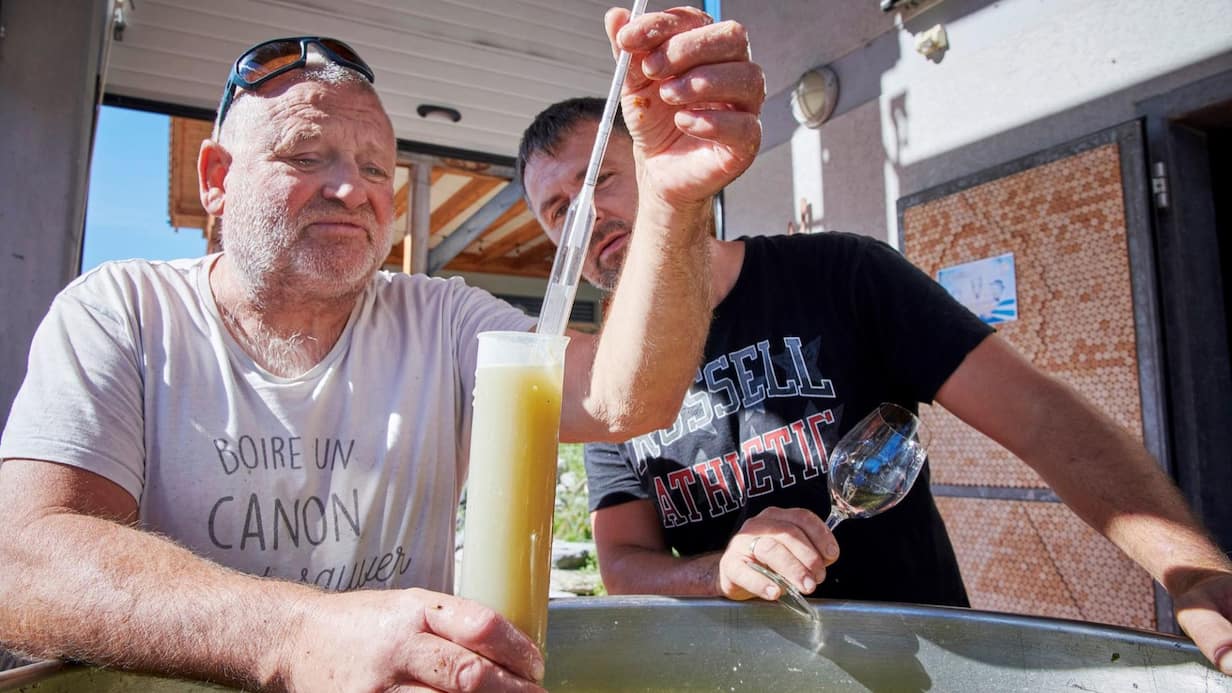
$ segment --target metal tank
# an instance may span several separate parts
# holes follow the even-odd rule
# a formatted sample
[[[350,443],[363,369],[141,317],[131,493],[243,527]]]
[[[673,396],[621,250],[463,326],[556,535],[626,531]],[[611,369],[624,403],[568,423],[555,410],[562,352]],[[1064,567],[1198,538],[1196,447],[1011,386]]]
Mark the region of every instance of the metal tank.
[[[554,691],[946,691],[1023,691],[1232,692],[1232,679],[1212,669],[1188,640],[1159,634],[1078,622],[957,609],[858,602],[813,601],[821,627],[774,603],[649,597],[561,599],[550,604],[546,687]],[[0,674],[0,691],[121,693],[224,690],[210,685],[55,664],[40,664]]]

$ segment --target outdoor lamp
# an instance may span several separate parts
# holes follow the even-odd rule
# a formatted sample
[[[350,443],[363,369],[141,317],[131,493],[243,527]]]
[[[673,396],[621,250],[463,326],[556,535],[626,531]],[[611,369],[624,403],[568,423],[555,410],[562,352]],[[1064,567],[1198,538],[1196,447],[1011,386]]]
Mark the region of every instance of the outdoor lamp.
[[[838,77],[830,67],[817,67],[808,71],[801,76],[792,90],[790,97],[792,114],[797,122],[811,128],[818,128],[832,116],[838,97]]]

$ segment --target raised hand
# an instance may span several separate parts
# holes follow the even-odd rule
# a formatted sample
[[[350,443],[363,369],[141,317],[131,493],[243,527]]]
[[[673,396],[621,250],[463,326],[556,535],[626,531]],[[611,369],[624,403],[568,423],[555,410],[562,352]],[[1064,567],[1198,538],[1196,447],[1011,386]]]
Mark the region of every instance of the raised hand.
[[[634,141],[641,176],[641,196],[655,195],[673,207],[706,201],[750,166],[760,147],[761,129],[758,115],[765,96],[765,81],[761,68],[751,61],[746,31],[739,23],[728,21],[716,23],[703,11],[687,7],[642,15],[630,23],[628,9],[610,9],[604,20],[615,51],[628,50],[632,57],[622,96],[623,117]]]

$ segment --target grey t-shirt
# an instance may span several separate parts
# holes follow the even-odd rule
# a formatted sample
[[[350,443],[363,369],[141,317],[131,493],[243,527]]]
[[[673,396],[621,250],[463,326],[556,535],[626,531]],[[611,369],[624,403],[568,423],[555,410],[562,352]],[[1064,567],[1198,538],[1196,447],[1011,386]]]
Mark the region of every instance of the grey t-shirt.
[[[452,586],[455,509],[466,473],[477,333],[488,330],[528,330],[534,321],[509,305],[458,280],[379,272],[363,293],[336,345],[320,363],[298,378],[276,377],[255,364],[224,329],[207,280],[216,256],[169,262],[130,261],[105,264],[74,281],[57,297],[34,338],[27,373],[0,442],[0,458],[40,459],[87,469],[117,483],[138,501],[141,527],[168,536],[202,556],[246,572],[311,583],[333,590],[414,586],[448,592]]]

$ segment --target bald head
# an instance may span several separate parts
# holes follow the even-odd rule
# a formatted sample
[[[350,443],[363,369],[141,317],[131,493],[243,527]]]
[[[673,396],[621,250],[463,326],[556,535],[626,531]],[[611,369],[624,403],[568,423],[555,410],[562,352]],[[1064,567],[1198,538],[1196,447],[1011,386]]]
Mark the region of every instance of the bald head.
[[[234,143],[237,137],[242,135],[267,118],[270,102],[298,83],[313,82],[343,90],[354,89],[375,101],[391,132],[392,125],[371,82],[358,72],[326,60],[314,53],[310,53],[308,66],[300,70],[293,70],[270,81],[251,91],[237,88],[235,98],[226,116],[225,122],[216,126],[213,139],[225,145]]]

